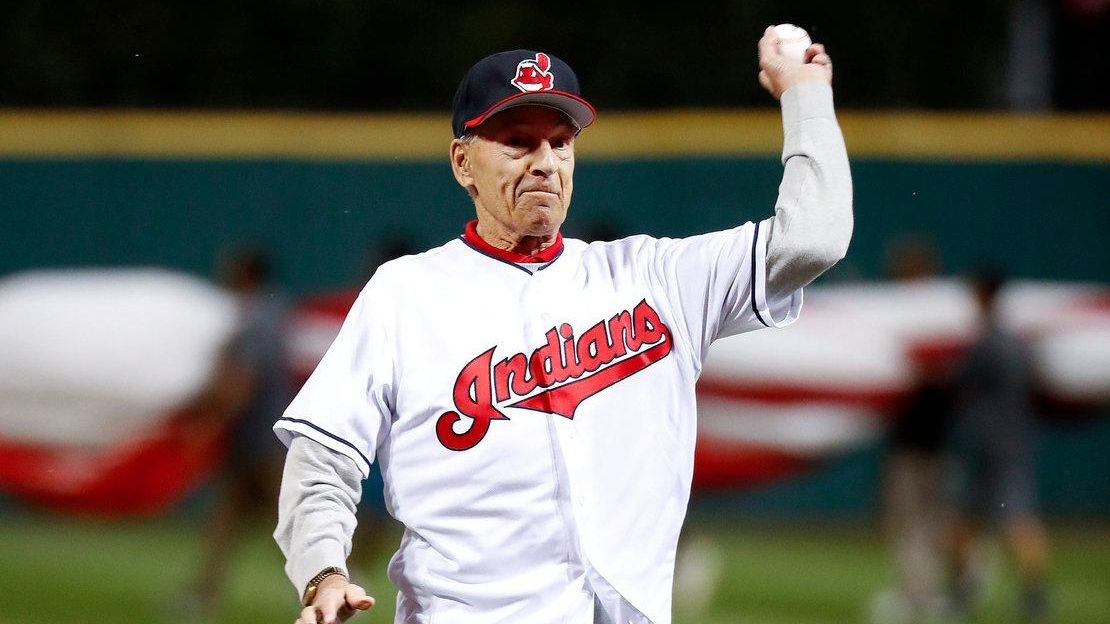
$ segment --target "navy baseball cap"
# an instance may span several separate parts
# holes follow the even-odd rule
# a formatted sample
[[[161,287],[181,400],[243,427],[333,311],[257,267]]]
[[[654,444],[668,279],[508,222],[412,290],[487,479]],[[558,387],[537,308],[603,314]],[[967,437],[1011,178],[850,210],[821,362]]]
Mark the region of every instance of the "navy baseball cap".
[[[589,126],[596,118],[596,111],[592,105],[581,97],[577,77],[569,65],[551,54],[528,50],[515,50],[493,54],[479,61],[471,67],[463,78],[456,92],[453,105],[452,128],[457,139],[493,115],[508,108],[529,104],[547,106],[564,112],[579,129]]]

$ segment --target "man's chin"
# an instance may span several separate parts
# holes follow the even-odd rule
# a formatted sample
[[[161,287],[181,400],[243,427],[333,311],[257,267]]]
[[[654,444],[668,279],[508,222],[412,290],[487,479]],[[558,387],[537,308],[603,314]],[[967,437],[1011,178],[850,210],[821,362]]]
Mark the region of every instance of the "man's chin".
[[[543,236],[552,235],[558,230],[565,219],[566,213],[562,206],[555,206],[540,203],[524,207],[520,214],[527,215],[522,220],[523,230],[528,236]]]

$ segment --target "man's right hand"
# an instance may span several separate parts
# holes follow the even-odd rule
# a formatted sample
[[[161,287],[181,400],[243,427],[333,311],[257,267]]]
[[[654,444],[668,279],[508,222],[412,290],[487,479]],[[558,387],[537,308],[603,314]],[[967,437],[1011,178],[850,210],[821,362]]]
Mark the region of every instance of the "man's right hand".
[[[340,574],[335,574],[322,580],[317,589],[312,605],[304,608],[294,624],[336,624],[344,622],[358,611],[367,610],[375,604],[374,598],[367,595],[362,587],[349,582],[347,578]]]

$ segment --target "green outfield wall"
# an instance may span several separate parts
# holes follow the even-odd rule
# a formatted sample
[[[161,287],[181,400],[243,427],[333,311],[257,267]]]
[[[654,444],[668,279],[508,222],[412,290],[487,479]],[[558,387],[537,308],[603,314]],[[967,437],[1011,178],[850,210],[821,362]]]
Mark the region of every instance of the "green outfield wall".
[[[249,241],[272,249],[285,285],[299,294],[358,282],[367,250],[398,237],[411,238],[418,247],[431,247],[457,235],[473,213],[463,192],[456,186],[446,163],[389,163],[78,159],[0,161],[0,273],[32,268],[95,265],[153,265],[179,268],[206,276],[221,245]],[[1086,163],[854,161],[856,232],[849,256],[833,277],[880,277],[883,244],[891,238],[910,233],[925,233],[938,244],[945,269],[956,272],[986,261],[1006,266],[1014,275],[1037,278],[1105,281],[1110,279],[1110,165]],[[771,215],[781,168],[774,156],[734,158],[678,158],[628,161],[585,161],[578,166],[568,235],[588,236],[599,231],[684,236]]]

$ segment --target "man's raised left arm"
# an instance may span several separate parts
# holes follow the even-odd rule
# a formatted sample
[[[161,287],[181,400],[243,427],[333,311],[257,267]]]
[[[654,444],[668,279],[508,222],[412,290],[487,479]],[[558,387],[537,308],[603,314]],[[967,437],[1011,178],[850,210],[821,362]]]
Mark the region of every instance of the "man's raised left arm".
[[[760,83],[781,102],[784,131],[783,176],[779,191],[767,252],[768,290],[769,295],[784,295],[804,286],[830,268],[846,255],[853,228],[851,176],[844,141],[835,116],[831,87],[832,63],[821,44],[810,45],[802,64],[786,59],[778,52],[777,37],[770,27],[759,42]]]

